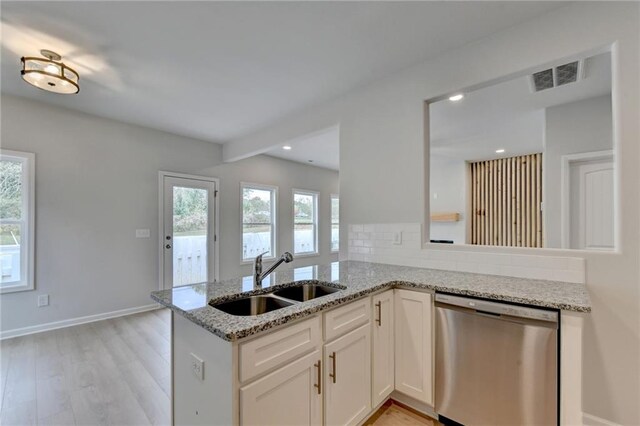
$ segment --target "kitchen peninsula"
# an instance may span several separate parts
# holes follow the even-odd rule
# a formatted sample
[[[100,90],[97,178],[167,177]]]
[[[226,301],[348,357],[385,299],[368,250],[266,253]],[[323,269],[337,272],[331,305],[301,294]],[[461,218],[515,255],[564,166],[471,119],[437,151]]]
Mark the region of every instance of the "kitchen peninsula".
[[[244,424],[267,423],[324,424],[359,424],[390,397],[436,417],[435,378],[435,295],[472,297],[480,302],[508,302],[506,306],[535,308],[559,317],[560,424],[568,424],[581,415],[581,361],[582,316],[591,310],[589,296],[583,284],[506,277],[351,261],[343,261],[275,272],[264,280],[262,288],[254,289],[252,277],[191,285],[153,292],[151,298],[172,310],[173,423],[178,424]],[[262,314],[250,315],[235,302],[250,296],[274,298]],[[324,288],[317,297],[298,297],[280,290],[305,285],[310,288]]]

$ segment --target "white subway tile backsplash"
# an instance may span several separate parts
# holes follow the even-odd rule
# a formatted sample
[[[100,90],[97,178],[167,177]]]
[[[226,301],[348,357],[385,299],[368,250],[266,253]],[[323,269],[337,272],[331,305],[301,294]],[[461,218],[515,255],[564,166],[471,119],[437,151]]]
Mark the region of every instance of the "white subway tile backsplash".
[[[457,271],[550,280],[585,283],[585,259],[562,256],[549,256],[478,252],[464,250],[456,251],[450,250],[422,249],[422,240],[421,225],[416,223],[406,223],[402,224],[357,224],[349,226],[348,259],[357,260]],[[402,244],[394,244],[394,235],[402,231]]]

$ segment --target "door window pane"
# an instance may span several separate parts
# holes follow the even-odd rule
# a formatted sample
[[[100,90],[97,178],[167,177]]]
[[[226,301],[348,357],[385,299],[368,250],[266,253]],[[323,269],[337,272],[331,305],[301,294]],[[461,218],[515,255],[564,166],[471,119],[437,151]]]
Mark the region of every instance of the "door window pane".
[[[242,216],[243,223],[242,248],[242,260],[250,260],[263,253],[265,257],[273,257],[275,252],[275,200],[276,188],[268,187],[244,185],[243,183],[242,188],[242,205],[243,209]]]
[[[173,186],[173,286],[205,282],[208,278],[208,257],[207,253],[208,221],[208,213],[209,195],[207,189]]]
[[[317,253],[317,194],[309,192],[294,192],[294,253],[298,254]]]

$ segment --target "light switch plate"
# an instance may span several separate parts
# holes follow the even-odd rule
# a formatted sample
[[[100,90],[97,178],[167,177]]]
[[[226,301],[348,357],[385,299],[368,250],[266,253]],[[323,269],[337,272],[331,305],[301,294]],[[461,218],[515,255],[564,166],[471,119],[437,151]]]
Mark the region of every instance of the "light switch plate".
[[[150,229],[136,229],[136,238],[150,238]]]
[[[191,358],[191,370],[192,370],[194,374],[199,380],[204,381],[204,361],[194,354],[192,353],[190,354]]]
[[[42,294],[44,295],[39,295],[37,301],[37,306],[40,307],[48,306],[49,304],[49,295],[47,294]]]
[[[396,245],[401,245],[402,243],[402,231],[398,231],[400,232],[395,232],[394,235],[393,244]]]

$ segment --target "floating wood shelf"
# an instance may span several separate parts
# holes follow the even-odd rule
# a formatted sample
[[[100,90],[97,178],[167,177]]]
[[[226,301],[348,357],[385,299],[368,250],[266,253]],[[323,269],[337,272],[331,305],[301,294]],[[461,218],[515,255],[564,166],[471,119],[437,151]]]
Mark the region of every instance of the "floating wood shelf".
[[[444,213],[435,213],[431,214],[431,221],[434,222],[456,222],[460,220],[460,214],[456,212],[446,212]]]

